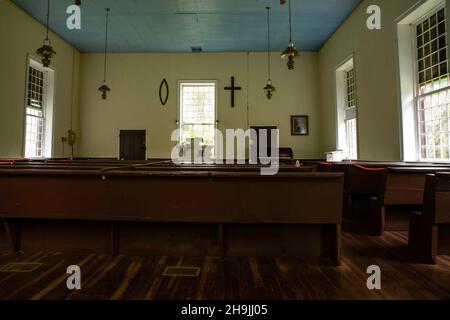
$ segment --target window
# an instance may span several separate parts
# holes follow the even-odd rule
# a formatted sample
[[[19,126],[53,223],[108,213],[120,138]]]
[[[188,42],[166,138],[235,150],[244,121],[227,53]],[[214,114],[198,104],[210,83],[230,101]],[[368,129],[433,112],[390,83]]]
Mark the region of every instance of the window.
[[[30,59],[28,64],[26,93],[25,110],[24,143],[24,156],[28,158],[51,157],[52,127],[53,102],[52,98],[53,88],[53,71],[42,67],[43,66],[32,59]]]
[[[350,58],[337,69],[336,74],[337,98],[337,123],[338,149],[343,151],[344,157],[348,159],[357,159],[358,155],[357,126],[357,112],[356,89],[356,84],[355,71],[353,62],[353,58]]]
[[[441,8],[423,18],[415,24],[416,64],[417,73],[416,78],[417,129],[419,146],[419,156],[421,160],[450,160],[449,147],[449,140],[450,132],[449,128],[450,112],[450,88],[448,68],[448,52],[446,26],[446,19],[445,8]]]
[[[179,83],[180,113],[180,143],[190,142],[190,140],[195,138],[203,140],[201,145],[213,147],[215,144],[216,107],[216,89],[217,85],[215,81],[199,81],[191,82],[188,81]]]
[[[346,156],[350,159],[357,159],[357,133],[356,110],[356,91],[355,74],[354,67],[346,72],[346,84],[347,88],[346,93],[347,98],[346,101],[345,116],[346,138]]]
[[[26,110],[25,139],[25,157],[30,158],[43,156],[44,145],[44,96],[45,90],[44,83],[45,81],[44,76],[44,72],[30,65],[28,71],[27,97]]]

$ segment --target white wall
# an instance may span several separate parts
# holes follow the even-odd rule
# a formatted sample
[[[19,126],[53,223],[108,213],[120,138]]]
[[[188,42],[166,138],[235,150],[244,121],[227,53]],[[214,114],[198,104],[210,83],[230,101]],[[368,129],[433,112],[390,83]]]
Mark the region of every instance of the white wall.
[[[82,54],[54,34],[50,36],[57,54],[52,63],[56,71],[54,138],[54,156],[63,156],[61,139],[72,125],[79,135],[76,156],[118,157],[118,130],[123,129],[148,129],[148,158],[169,157],[172,145],[169,134],[176,128],[177,110],[177,79],[215,79],[219,81],[219,128],[246,128],[250,125],[278,125],[281,131],[280,145],[292,147],[297,158],[323,158],[325,151],[336,149],[336,95],[335,70],[349,55],[354,54],[357,86],[359,155],[361,159],[386,160],[399,160],[401,156],[400,110],[397,62],[396,19],[420,0],[374,0],[361,3],[318,53],[303,53],[297,60],[295,71],[288,71],[278,52],[272,54],[274,84],[277,89],[271,101],[266,100],[263,89],[266,79],[266,57],[264,53],[141,54],[113,54],[109,56],[108,83],[112,90],[107,100],[103,102],[97,89],[102,83],[103,56],[98,54]],[[7,45],[0,50],[0,59],[3,68],[0,77],[0,157],[21,157],[23,145],[23,120],[27,56],[41,46],[45,31],[44,27],[8,0],[0,0],[0,40]],[[290,115],[310,115],[310,135],[306,137],[290,136]],[[382,12],[382,30],[371,31],[366,28],[366,7],[373,4],[380,5]],[[230,108],[230,94],[222,89],[230,82],[230,76],[235,76],[237,84],[244,89],[236,94],[236,108]],[[163,78],[167,79],[170,89],[169,103],[164,107],[159,103],[158,88]],[[65,156],[71,154],[66,145]]]
[[[297,158],[311,158],[324,157],[320,149],[319,102],[317,70],[318,66],[317,53],[303,53],[297,60],[295,71],[289,71],[278,53],[272,53],[272,79],[277,90],[271,100],[267,100],[263,90],[267,77],[267,56],[263,53],[189,53],[187,54],[111,54],[108,58],[108,70],[107,83],[112,90],[108,95],[107,100],[101,100],[101,94],[97,90],[103,80],[103,56],[99,54],[82,54],[81,63],[81,95],[79,156],[88,157],[118,157],[118,135],[120,129],[147,129],[148,135],[147,157],[152,158],[169,158],[173,144],[170,140],[171,132],[177,128],[177,80],[210,79],[219,81],[218,108],[219,129],[234,128],[246,129],[250,125],[277,125],[280,129],[280,146],[292,147]],[[310,115],[310,136],[290,136],[290,115]],[[236,85],[241,86],[242,90],[236,93],[236,108],[230,108],[230,93],[222,88],[229,85],[231,76],[235,77]],[[165,107],[160,104],[158,94],[160,84],[163,78],[167,80],[171,94]]]
[[[36,49],[40,47],[45,36],[45,27],[8,0],[0,0],[0,40],[2,44],[0,55],[1,68],[0,77],[0,157],[22,157],[24,129],[24,114],[27,58],[28,54],[35,55]],[[51,32],[50,39],[57,54],[50,65],[55,68],[55,79],[53,153],[55,157],[63,157],[61,137],[67,136],[67,130],[70,129],[72,119],[74,129],[76,130],[78,125],[78,90],[80,54],[77,50],[56,35]],[[67,146],[64,156],[71,155]]]
[[[400,125],[400,112],[397,59],[397,28],[395,20],[419,0],[403,0],[399,1],[387,0],[364,0],[323,47],[319,54],[320,78],[320,99],[322,136],[321,137],[323,151],[336,150],[336,93],[335,74],[336,68],[350,56],[354,55],[356,78],[358,117],[359,158],[369,160],[400,160],[401,156]],[[369,5],[377,5],[381,8],[382,18],[382,29],[370,31],[366,26],[367,15],[366,10]]]

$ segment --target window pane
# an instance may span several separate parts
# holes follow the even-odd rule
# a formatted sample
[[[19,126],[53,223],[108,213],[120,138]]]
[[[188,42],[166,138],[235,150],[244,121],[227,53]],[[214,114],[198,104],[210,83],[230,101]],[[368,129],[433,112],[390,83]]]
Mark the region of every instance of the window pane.
[[[431,14],[416,26],[416,39],[418,66],[418,72],[417,76],[419,87],[419,93],[423,94],[434,90],[438,90],[442,88],[442,83],[440,80],[444,79],[448,80],[448,67],[446,30],[445,25],[445,12],[443,8],[437,13]],[[432,82],[432,85],[427,85],[426,82]]]
[[[350,159],[357,159],[357,134],[356,119],[350,119],[352,120],[347,120],[345,123],[346,127],[346,131],[347,157]]]
[[[450,113],[450,108],[447,102],[450,96],[450,89],[443,91],[429,94],[419,98],[418,118],[419,144],[421,150],[420,155],[422,159],[437,160],[450,160],[449,155],[449,139],[450,133],[449,129]]]
[[[31,66],[30,66],[28,71],[27,98],[25,132],[25,157],[31,158],[36,157],[43,157],[44,126],[43,100],[44,88],[44,73]]]
[[[417,64],[418,68],[417,72],[419,98],[417,100],[417,125],[419,145],[419,154],[421,159],[426,160],[450,160],[449,155],[449,141],[450,133],[449,129],[450,113],[450,93],[448,67],[446,22],[445,9],[440,10],[426,17],[416,26]]]
[[[197,138],[202,139],[204,145],[214,146],[215,141],[215,137],[214,133],[216,116],[215,114],[216,96],[216,87],[215,83],[181,83],[180,87],[181,103],[180,107],[181,115],[180,127],[181,131],[180,143],[189,142],[190,139]]]
[[[355,74],[354,69],[352,69],[346,72],[347,88],[347,108],[350,108],[356,106],[356,93]]]
[[[26,121],[25,144],[25,157],[29,158],[36,157],[43,157],[43,128],[44,124],[43,122],[43,118],[40,118],[32,116],[26,116]]]

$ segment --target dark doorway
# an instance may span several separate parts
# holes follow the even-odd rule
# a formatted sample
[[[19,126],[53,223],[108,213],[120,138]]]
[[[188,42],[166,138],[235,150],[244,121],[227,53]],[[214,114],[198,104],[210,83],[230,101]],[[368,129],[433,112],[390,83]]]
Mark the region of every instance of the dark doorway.
[[[273,153],[272,154],[271,141],[271,130],[275,130],[278,128],[275,126],[253,126],[250,128],[256,131],[256,136],[258,143],[253,145],[252,146],[252,153],[256,155],[257,155],[257,161],[260,162],[260,154],[267,157],[271,157]],[[261,146],[262,150],[260,150],[260,145],[259,140],[261,133],[262,132],[266,132],[267,139],[267,143],[263,146]]]
[[[146,130],[120,130],[120,160],[146,160]]]

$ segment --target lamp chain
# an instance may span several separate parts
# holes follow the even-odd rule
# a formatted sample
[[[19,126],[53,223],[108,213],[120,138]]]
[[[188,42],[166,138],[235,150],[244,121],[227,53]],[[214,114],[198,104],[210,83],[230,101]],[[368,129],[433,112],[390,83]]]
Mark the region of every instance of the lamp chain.
[[[46,34],[46,40],[49,40],[49,25],[50,9],[50,0],[48,0],[47,13],[47,17]]]
[[[289,1],[289,39],[290,37],[289,42],[292,43],[292,29],[291,12],[291,0],[287,0]]]
[[[108,7],[106,10],[106,32],[105,41],[104,58],[104,83],[106,83],[106,79],[107,63],[107,53],[108,35],[109,15],[109,13],[110,9]]]
[[[267,14],[268,32],[268,48],[267,52],[268,56],[268,77],[270,80],[271,76],[271,67],[270,50],[270,19],[269,17],[270,7],[267,7]]]

